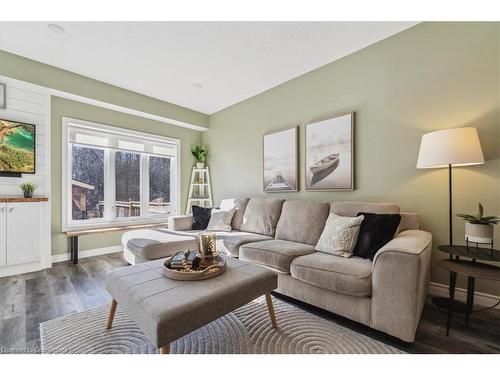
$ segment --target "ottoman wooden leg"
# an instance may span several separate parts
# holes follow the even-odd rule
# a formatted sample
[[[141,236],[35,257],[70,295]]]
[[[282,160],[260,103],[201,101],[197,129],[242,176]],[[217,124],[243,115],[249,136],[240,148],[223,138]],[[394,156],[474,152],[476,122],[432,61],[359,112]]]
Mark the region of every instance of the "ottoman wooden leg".
[[[273,305],[272,298],[270,293],[266,293],[265,295],[266,301],[270,316],[273,328],[277,328],[277,322]]]
[[[170,344],[169,344],[162,346],[160,349],[160,354],[169,354],[170,352]]]
[[[111,329],[112,327],[112,325],[117,306],[117,303],[115,299],[112,299],[112,300],[109,313],[107,325],[107,329]]]

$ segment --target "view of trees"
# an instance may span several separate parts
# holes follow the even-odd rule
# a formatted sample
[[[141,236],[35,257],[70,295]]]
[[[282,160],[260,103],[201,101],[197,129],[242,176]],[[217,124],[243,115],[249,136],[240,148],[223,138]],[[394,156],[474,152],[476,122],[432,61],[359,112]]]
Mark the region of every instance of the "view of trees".
[[[86,190],[87,213],[87,217],[102,217],[102,208],[99,210],[99,202],[104,200],[104,151],[99,149],[73,145],[72,150],[73,155],[72,160],[72,179],[94,186],[94,190]],[[73,219],[86,219],[81,216],[80,212],[73,207]]]
[[[150,170],[149,175],[149,179],[150,201],[158,200],[159,199],[163,199],[163,202],[170,202],[170,158],[150,156],[150,160],[149,164]]]
[[[103,213],[104,189],[104,150],[85,146],[73,145],[72,150],[73,156],[72,163],[72,179],[93,186],[95,189],[84,189],[86,201],[86,211],[84,212],[73,204],[73,219],[77,220],[88,218],[102,217]],[[132,152],[116,151],[115,156],[115,192],[116,196],[115,209],[116,216],[140,216],[140,208],[141,194],[140,190],[141,182],[141,154]],[[170,157],[149,156],[149,200],[151,214],[163,214],[169,211],[169,205],[164,205],[170,202]],[[83,188],[73,186],[73,195],[78,192]]]
[[[116,152],[115,157],[115,167],[116,189],[116,201],[140,201],[140,165],[141,159],[140,154],[128,152]]]

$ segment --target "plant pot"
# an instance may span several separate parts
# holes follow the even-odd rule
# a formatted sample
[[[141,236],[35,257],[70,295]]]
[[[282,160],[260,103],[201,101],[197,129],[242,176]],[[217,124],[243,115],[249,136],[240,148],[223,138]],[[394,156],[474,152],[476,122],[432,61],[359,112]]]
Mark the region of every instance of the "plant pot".
[[[197,162],[196,164],[196,168],[199,169],[203,169],[205,166],[206,165],[202,162]]]
[[[24,198],[32,198],[33,196],[33,192],[23,192],[24,196]]]
[[[492,243],[494,235],[494,226],[491,224],[474,224],[467,222],[465,225],[465,239],[472,242],[481,243],[488,243],[488,244]]]

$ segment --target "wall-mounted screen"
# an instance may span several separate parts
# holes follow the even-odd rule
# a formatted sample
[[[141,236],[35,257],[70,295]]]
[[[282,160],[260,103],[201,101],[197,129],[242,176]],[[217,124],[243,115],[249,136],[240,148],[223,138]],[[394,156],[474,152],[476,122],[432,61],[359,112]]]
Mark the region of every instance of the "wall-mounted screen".
[[[35,125],[0,119],[0,173],[20,173],[35,174],[35,169],[36,142]]]

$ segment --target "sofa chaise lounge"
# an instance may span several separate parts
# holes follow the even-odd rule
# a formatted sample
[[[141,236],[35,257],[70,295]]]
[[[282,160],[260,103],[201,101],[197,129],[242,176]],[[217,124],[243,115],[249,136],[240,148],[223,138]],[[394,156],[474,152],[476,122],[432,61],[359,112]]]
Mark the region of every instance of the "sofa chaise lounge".
[[[401,213],[397,204],[377,203],[335,202],[330,204],[319,202],[270,198],[251,198],[221,201],[221,209],[237,206],[233,219],[231,232],[217,232],[217,242],[218,250],[234,257],[266,267],[278,274],[277,292],[348,318],[408,342],[413,342],[427,294],[430,273],[431,245],[432,235],[419,229],[418,215],[411,213]],[[317,252],[315,248],[330,212],[343,216],[355,216],[360,212],[401,215],[401,222],[394,238],[379,250],[372,261],[354,256],[348,258]],[[168,228],[165,232],[165,242],[156,234],[151,244],[156,250],[148,253],[147,241],[136,241],[148,237],[147,231],[133,231],[125,233],[122,240],[127,258],[134,254],[136,261],[148,261],[153,259],[142,258],[139,254],[153,254],[154,259],[166,257],[183,248],[197,248],[197,240],[177,247],[168,242],[168,237],[173,235],[196,239],[199,232],[191,229],[192,216],[184,215],[169,218]],[[134,242],[147,248],[134,246]]]

